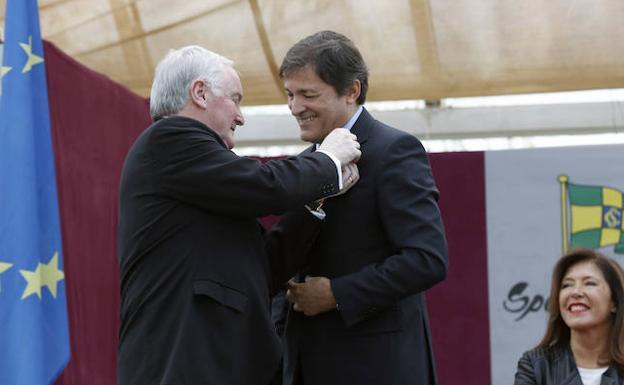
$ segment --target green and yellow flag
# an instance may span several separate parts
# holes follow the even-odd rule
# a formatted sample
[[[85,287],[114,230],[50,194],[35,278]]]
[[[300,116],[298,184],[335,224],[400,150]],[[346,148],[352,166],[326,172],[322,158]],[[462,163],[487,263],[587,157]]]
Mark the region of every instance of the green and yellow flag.
[[[617,189],[601,186],[580,185],[569,183],[567,175],[560,175],[559,179],[561,186],[562,212],[563,251],[576,247],[583,247],[595,249],[607,246],[615,245],[614,252],[619,253],[624,253],[624,227],[622,219],[623,207],[623,193]],[[569,228],[567,218],[569,214]]]

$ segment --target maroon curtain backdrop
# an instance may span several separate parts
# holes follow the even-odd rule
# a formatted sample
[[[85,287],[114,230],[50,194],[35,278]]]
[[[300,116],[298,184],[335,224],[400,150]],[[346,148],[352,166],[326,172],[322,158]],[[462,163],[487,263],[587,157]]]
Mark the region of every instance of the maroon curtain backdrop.
[[[147,101],[101,75],[88,69],[46,42],[45,49],[52,130],[56,161],[72,354],[70,363],[56,385],[112,385],[116,383],[116,356],[118,337],[119,280],[115,237],[117,218],[118,183],[124,158],[134,139],[150,122]],[[484,153],[431,154],[431,163],[441,194],[440,203],[449,243],[450,271],[446,280],[427,293],[429,310],[440,385],[481,385],[489,383],[490,373],[485,208]],[[275,217],[264,220],[268,224],[276,221]]]
[[[430,155],[432,168],[440,193],[440,204],[448,242],[450,267],[447,279],[427,292],[427,300],[439,381],[440,385],[482,385],[490,383],[490,359],[488,297],[486,215],[484,153],[480,152],[465,153],[436,153]]]
[[[147,101],[101,75],[78,63],[51,44],[44,43],[52,133],[55,153],[61,220],[72,357],[57,385],[111,385],[116,383],[116,358],[119,318],[119,283],[115,236],[117,219],[118,184],[123,160],[133,140],[150,122]]]

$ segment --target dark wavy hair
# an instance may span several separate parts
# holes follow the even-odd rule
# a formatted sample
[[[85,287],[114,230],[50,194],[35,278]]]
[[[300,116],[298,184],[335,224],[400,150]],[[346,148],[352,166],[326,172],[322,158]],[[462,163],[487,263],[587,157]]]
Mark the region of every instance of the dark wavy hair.
[[[612,316],[612,323],[611,334],[608,339],[610,360],[607,364],[611,364],[615,366],[620,375],[624,375],[624,272],[619,264],[614,260],[592,250],[586,249],[576,249],[561,257],[554,267],[552,277],[548,312],[549,316],[547,330],[537,348],[546,348],[556,346],[564,346],[570,343],[570,329],[562,319],[560,311],[559,294],[563,279],[571,267],[582,262],[591,262],[601,271],[611,291],[612,298],[616,311]]]
[[[356,79],[360,81],[361,91],[356,103],[361,105],[365,103],[368,86],[368,69],[359,51],[352,41],[342,34],[331,31],[321,31],[302,39],[289,49],[279,69],[279,76],[283,78],[307,66],[314,69],[319,78],[334,88],[338,95],[343,96]]]

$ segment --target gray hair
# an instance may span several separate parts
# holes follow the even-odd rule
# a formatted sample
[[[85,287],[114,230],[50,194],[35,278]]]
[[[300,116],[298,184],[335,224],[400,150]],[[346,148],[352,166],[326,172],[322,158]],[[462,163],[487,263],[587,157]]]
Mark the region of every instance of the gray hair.
[[[184,108],[190,97],[190,88],[195,80],[204,80],[213,94],[219,96],[223,95],[222,82],[224,77],[226,66],[233,67],[233,61],[199,46],[187,46],[176,50],[170,50],[164,59],[157,65],[150,95],[150,113],[153,119],[159,118],[177,113]]]

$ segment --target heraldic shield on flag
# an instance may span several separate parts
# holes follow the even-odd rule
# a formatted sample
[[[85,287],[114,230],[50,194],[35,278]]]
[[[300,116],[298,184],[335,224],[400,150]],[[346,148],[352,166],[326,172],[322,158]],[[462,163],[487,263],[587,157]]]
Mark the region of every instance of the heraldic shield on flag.
[[[574,184],[570,183],[567,175],[560,175],[559,180],[561,187],[562,239],[562,247],[564,253],[571,249],[581,247],[595,249],[613,245],[615,253],[624,254],[623,196],[623,192],[611,187]]]

